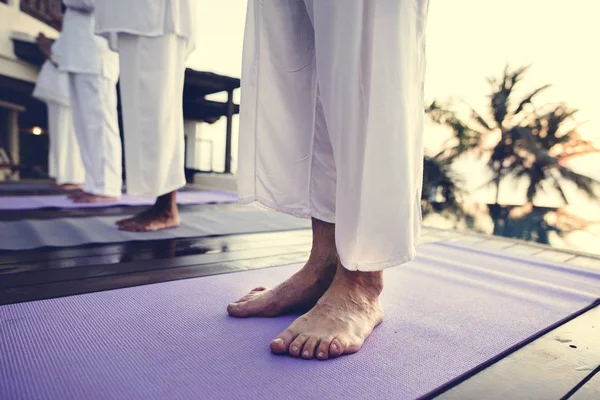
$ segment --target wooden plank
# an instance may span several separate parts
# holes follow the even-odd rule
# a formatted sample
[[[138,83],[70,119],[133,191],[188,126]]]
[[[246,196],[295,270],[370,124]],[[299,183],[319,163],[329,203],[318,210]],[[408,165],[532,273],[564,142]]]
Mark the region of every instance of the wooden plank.
[[[589,376],[589,380],[584,381],[581,386],[574,393],[567,397],[565,397],[565,400],[585,400],[600,399],[600,367],[595,370],[595,372]]]
[[[197,265],[188,265],[175,268],[158,269],[149,271],[143,271],[131,274],[113,275],[79,280],[74,282],[68,281],[20,287],[3,290],[0,290],[0,305],[10,304],[75,295],[163,282],[184,279],[263,268],[273,267],[295,263],[303,263],[308,257],[309,253],[305,252],[274,255],[267,257],[232,261],[221,263]]]
[[[244,250],[175,257],[171,258],[160,258],[148,260],[139,260],[128,262],[119,262],[107,264],[97,263],[93,265],[87,265],[80,267],[73,267],[53,269],[45,269],[4,275],[0,283],[0,290],[24,286],[61,282],[76,281],[83,279],[114,275],[121,275],[153,270],[177,268],[193,265],[199,265],[230,262],[293,253],[310,252],[310,241],[298,244],[272,245]]]
[[[153,254],[162,249],[168,249],[175,256],[186,254],[196,254],[204,250],[214,251],[219,248],[227,249],[244,243],[269,242],[277,243],[291,239],[312,238],[311,230],[305,229],[286,231],[225,235],[175,239],[169,239],[109,244],[94,244],[64,248],[51,248],[21,251],[10,251],[0,255],[0,275],[3,268],[13,268],[17,266],[25,266],[29,263],[48,263],[54,260],[68,260],[76,258],[85,258],[117,255],[124,261],[146,256],[146,254]]]
[[[485,399],[489,400],[504,399],[560,399],[600,365],[600,302],[597,302],[581,313],[551,329],[504,356],[490,365],[485,365],[468,379],[450,384],[451,388],[436,397],[432,396],[425,398],[434,398],[442,400],[452,400]]]

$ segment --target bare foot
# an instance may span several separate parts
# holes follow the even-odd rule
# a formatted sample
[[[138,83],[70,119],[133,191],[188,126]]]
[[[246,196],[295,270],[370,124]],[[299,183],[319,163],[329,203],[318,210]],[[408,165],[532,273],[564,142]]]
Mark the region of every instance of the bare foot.
[[[179,215],[174,215],[170,213],[164,213],[151,209],[136,215],[136,216],[124,220],[118,221],[117,225],[120,230],[135,232],[156,231],[165,229],[174,228],[180,225],[180,220]]]
[[[74,203],[99,203],[114,202],[118,201],[118,197],[104,196],[98,195],[82,192],[82,195],[79,195],[72,199]]]
[[[178,212],[176,201],[176,191],[158,197],[155,203],[151,208],[136,215],[116,222],[120,230],[135,232],[155,231],[172,228],[176,227],[180,225],[180,218]]]
[[[82,185],[78,184],[61,184],[63,185],[59,185],[60,189],[67,191],[73,191],[80,190],[82,187]]]
[[[383,312],[379,299],[383,286],[382,272],[355,272],[346,270],[339,264],[336,275],[328,290],[310,311],[297,319],[283,332],[272,341],[270,346],[273,353],[280,354],[285,354],[306,359],[316,358],[321,360],[357,352],[376,326],[382,322]]]
[[[85,196],[85,194],[81,189],[77,189],[67,194],[67,198],[74,201],[79,198]]]
[[[305,311],[311,308],[325,292],[331,283],[336,272],[337,254],[335,248],[335,226],[316,219],[312,219],[313,243],[310,258],[303,268],[284,282],[272,289],[261,287],[256,288],[249,293],[227,307],[227,312],[234,317],[266,316],[270,317],[293,311]]]
[[[240,318],[256,316],[271,317],[295,311],[306,311],[313,307],[330,285],[335,274],[336,264],[336,256],[318,258],[312,254],[305,266],[287,280],[272,289],[261,287],[256,288],[235,302],[228,305],[227,311],[230,316]]]

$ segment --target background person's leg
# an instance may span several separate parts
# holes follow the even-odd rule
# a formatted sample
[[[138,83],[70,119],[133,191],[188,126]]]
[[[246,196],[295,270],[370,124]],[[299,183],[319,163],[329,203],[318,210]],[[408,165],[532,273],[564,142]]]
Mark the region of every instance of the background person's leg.
[[[71,110],[71,116],[76,137],[79,147],[79,151],[80,157],[84,166],[84,183],[81,191],[76,191],[69,195],[70,198],[75,200],[83,196],[87,189],[88,193],[92,188],[93,177],[91,172],[92,168],[92,161],[87,151],[86,150],[90,147],[88,143],[88,135],[86,135],[84,109],[82,103],[85,99],[80,99],[76,76],[74,73],[68,73]]]
[[[84,169],[78,144],[73,125],[71,113],[71,109],[56,103],[48,103],[49,117],[49,123],[50,129],[54,131],[53,138],[55,143],[56,155],[56,183],[59,185],[68,185],[67,189],[83,184],[85,176],[85,169]],[[50,119],[50,111],[52,108],[52,116]]]
[[[85,202],[91,202],[114,199],[120,197],[122,184],[121,145],[117,119],[117,105],[115,83],[98,75],[86,74],[70,74],[73,89],[71,99],[74,123],[84,164],[86,169],[86,179],[83,190],[88,196],[75,200]]]
[[[58,162],[60,154],[58,154],[57,137],[57,123],[58,117],[57,112],[58,104],[47,102],[48,131],[47,130],[48,136],[48,173],[49,177],[54,179],[57,184],[56,180],[57,176]]]
[[[126,179],[127,194],[157,195],[157,201],[153,207],[135,216],[116,222],[121,229],[133,231],[151,231],[179,226],[179,216],[177,211],[176,190],[185,186],[184,161],[183,90],[185,72],[186,40],[175,35],[148,37],[120,34],[119,39],[121,79],[121,90],[123,113]]]

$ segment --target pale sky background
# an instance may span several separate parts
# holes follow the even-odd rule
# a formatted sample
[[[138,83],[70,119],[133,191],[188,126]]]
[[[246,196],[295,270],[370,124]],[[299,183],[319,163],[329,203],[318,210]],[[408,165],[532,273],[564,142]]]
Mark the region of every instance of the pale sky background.
[[[507,62],[514,66],[532,65],[522,88],[524,92],[550,82],[554,87],[538,98],[540,102],[565,102],[570,106],[579,109],[578,120],[585,123],[581,130],[588,138],[600,137],[600,121],[596,112],[600,107],[600,80],[596,77],[600,70],[600,58],[596,49],[600,31],[597,17],[600,13],[600,2],[593,0],[571,0],[567,2],[555,0],[431,0],[427,37],[427,51],[428,61],[426,83],[426,96],[428,100],[452,97],[465,100],[479,110],[484,111],[488,87],[485,77],[500,74]],[[239,77],[241,72],[242,44],[247,0],[198,0],[198,47],[188,62],[194,68]],[[217,124],[203,127],[204,134],[217,142],[224,133],[224,120]],[[428,148],[434,149],[443,138],[436,132],[428,130],[427,141]],[[222,163],[221,152],[216,150],[215,164]]]
[[[532,65],[522,85],[522,91],[527,92],[548,82],[554,86],[538,99],[538,104],[563,102],[580,110],[577,116],[578,122],[586,122],[579,131],[588,139],[600,140],[600,79],[600,58],[597,41],[600,36],[600,0],[431,0],[427,32],[427,57],[426,100],[454,98],[464,100],[485,114],[489,89],[486,77],[501,74],[506,63],[516,66]],[[188,63],[194,68],[239,77],[241,70],[242,44],[247,0],[198,0],[198,48]],[[215,141],[214,168],[222,168],[223,158],[225,123],[224,119],[211,126],[203,124],[202,135]],[[576,162],[579,169],[600,179],[600,156],[593,156]],[[426,132],[426,146],[430,152],[436,150],[445,138],[444,132],[429,126]],[[476,201],[492,201],[494,194],[490,189],[472,193]],[[508,187],[501,191],[501,201],[518,204],[521,200],[510,197],[515,192]],[[467,180],[468,189],[475,189],[486,179],[483,173]],[[539,200],[540,204],[557,205],[558,197],[548,196]],[[473,171],[474,159],[456,167],[462,171]],[[579,204],[580,198],[575,192],[572,196],[574,204]],[[594,206],[593,213],[600,219],[600,209]],[[237,117],[233,128],[237,134]],[[237,157],[234,152],[234,165]]]

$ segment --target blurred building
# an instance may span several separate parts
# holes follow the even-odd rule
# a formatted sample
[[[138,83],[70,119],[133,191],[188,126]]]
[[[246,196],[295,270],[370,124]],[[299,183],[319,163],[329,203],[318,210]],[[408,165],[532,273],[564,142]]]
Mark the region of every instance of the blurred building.
[[[15,179],[22,177],[42,178],[47,170],[48,139],[47,134],[47,118],[45,104],[31,97],[39,69],[45,61],[34,40],[40,32],[51,38],[58,37],[57,22],[51,16],[61,9],[61,0],[0,0],[0,180]],[[200,140],[198,122],[214,123],[223,117],[227,119],[226,129],[225,172],[230,172],[232,116],[239,112],[239,106],[233,103],[233,92],[240,87],[240,79],[189,69],[186,72],[184,92],[184,111],[186,142],[186,166],[192,166],[188,171],[188,175],[195,172],[193,166],[203,164],[197,158],[207,151],[199,151],[201,146],[211,148],[211,144]],[[228,95],[228,101],[220,102],[207,100],[205,96],[225,91]],[[210,149],[208,154],[212,157]]]

